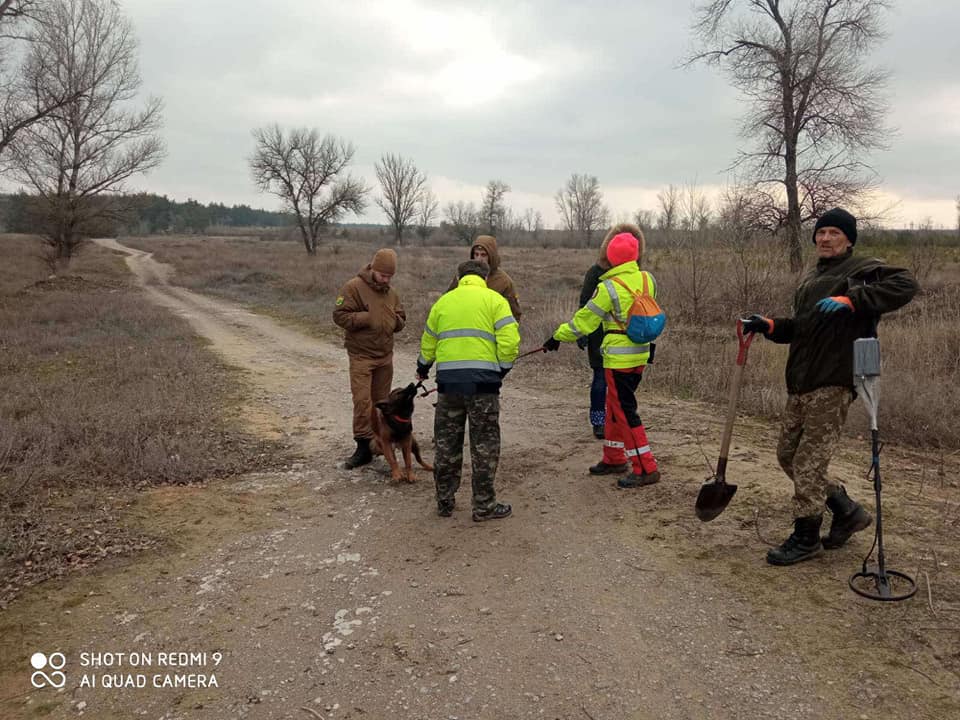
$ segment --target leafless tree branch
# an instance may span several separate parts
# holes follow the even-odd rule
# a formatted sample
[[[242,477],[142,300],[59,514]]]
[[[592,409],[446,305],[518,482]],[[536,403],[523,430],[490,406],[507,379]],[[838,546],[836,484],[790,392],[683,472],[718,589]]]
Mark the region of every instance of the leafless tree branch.
[[[412,223],[418,207],[422,201],[427,182],[426,175],[419,170],[412,160],[391,154],[384,154],[375,166],[375,171],[381,187],[382,195],[374,201],[383,210],[394,228],[396,244],[402,246],[403,230]]]
[[[863,67],[866,52],[883,36],[882,17],[890,4],[884,0],[713,0],[699,4],[693,29],[701,47],[685,63],[707,62],[723,69],[748,103],[741,130],[754,148],[740,153],[733,165],[745,180],[760,186],[771,182],[765,178],[776,172],[782,192],[765,192],[772,206],[758,215],[779,221],[778,229],[785,229],[793,270],[801,264],[801,225],[826,208],[825,203],[853,205],[874,185],[875,175],[860,157],[874,149],[883,148],[885,135],[883,91],[888,80],[885,71]]]
[[[255,150],[248,163],[258,190],[276,195],[294,215],[306,250],[310,254],[316,254],[319,234],[324,227],[338,220],[348,212],[361,214],[366,206],[365,197],[369,190],[362,181],[347,174],[346,169],[352,160],[355,150],[352,143],[328,134],[322,139],[316,129],[296,128],[286,133],[277,125],[254,129]]]
[[[57,61],[43,66],[32,77],[38,97],[73,97],[23,128],[11,145],[13,176],[36,193],[35,216],[57,262],[68,262],[86,238],[123,213],[125,184],[132,176],[154,169],[164,157],[165,147],[156,133],[161,125],[162,102],[151,98],[141,109],[130,108],[141,88],[137,56],[137,43],[130,23],[110,0],[53,0],[42,5],[42,20],[37,29],[36,44],[49,49]]]
[[[609,210],[603,203],[603,198],[598,180],[595,176],[574,173],[568,180],[565,186],[556,192],[555,203],[561,217],[563,228],[578,238],[583,246],[589,246],[595,233],[609,224],[610,214]]]

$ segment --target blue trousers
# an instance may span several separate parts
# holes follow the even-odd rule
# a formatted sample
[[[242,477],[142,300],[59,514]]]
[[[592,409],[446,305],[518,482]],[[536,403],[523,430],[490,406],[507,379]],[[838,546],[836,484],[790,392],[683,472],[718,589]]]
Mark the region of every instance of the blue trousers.
[[[605,418],[606,382],[603,368],[592,368],[593,374],[590,390],[590,421],[592,426],[605,426]]]

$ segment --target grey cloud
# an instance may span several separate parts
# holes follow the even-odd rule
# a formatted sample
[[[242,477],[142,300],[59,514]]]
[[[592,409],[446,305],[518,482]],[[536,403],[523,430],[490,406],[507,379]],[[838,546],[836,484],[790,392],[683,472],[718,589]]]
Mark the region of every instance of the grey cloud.
[[[433,72],[446,53],[413,51],[407,42],[424,30],[413,26],[417,13],[372,17],[369,3],[295,1],[271,3],[133,0],[125,3],[141,38],[145,91],[165,97],[169,159],[143,186],[176,188],[179,178],[205,200],[258,202],[245,166],[252,127],[276,120],[342,135],[358,145],[357,167],[369,169],[383,151],[410,155],[425,171],[478,186],[494,176],[507,180],[517,191],[551,195],[572,171],[596,174],[604,186],[654,186],[683,182],[723,183],[725,169],[745,142],[738,134],[739,100],[720,74],[709,68],[679,69],[678,64],[690,48],[690,5],[669,0],[642,2],[420,2],[438,12],[472,11],[491,23],[494,41],[506,51],[543,65],[543,76],[490,101],[467,108],[408,95],[390,79]],[[960,6],[923,0],[900,4],[889,20],[890,36],[876,56],[893,71],[891,123],[900,128],[888,151],[872,158],[888,184],[924,193],[953,195],[959,189],[960,145],[956,137],[931,128],[913,109],[955,81],[953,32],[960,19]],[[441,38],[453,45],[484,51],[484,43],[465,27],[461,36]]]

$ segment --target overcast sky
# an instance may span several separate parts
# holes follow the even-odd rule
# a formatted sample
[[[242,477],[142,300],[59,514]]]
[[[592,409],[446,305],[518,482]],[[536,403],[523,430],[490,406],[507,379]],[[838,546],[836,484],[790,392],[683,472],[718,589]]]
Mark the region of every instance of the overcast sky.
[[[176,198],[276,208],[278,201],[255,190],[246,164],[253,147],[250,129],[275,122],[285,126],[308,126],[344,137],[357,145],[354,172],[375,187],[374,162],[386,151],[411,157],[428,176],[441,201],[478,200],[487,180],[502,179],[513,188],[507,202],[518,212],[529,206],[541,210],[549,226],[557,221],[552,196],[572,172],[595,174],[615,215],[656,206],[656,192],[668,184],[696,183],[714,192],[728,181],[725,169],[745,142],[738,134],[739,98],[718,72],[709,68],[677,69],[690,47],[691,3],[679,0],[457,2],[450,0],[272,0],[121,0],[139,35],[144,91],[164,98],[168,157],[161,168],[135,182],[139,188]],[[897,201],[890,223],[899,226],[929,218],[950,228],[956,225],[955,197],[960,193],[960,43],[960,3],[937,0],[901,0],[888,17],[889,36],[875,53],[876,61],[894,73],[890,88],[890,148],[869,158],[882,178],[885,200]],[[380,222],[384,217],[373,204],[364,219]]]

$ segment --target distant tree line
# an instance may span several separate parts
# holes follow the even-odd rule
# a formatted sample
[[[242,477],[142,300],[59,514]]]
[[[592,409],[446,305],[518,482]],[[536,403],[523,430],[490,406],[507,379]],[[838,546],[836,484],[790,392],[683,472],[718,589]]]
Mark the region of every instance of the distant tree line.
[[[255,209],[243,204],[230,206],[219,203],[204,204],[192,199],[181,202],[157,195],[142,193],[123,197],[122,211],[115,215],[111,214],[95,234],[107,235],[124,234],[164,234],[202,233],[212,226],[239,227],[283,227],[293,224],[293,217],[287,213]],[[41,209],[37,197],[21,192],[9,195],[0,195],[0,227],[8,232],[23,233],[36,233],[36,215]],[[106,203],[120,199],[106,196],[100,199]]]

